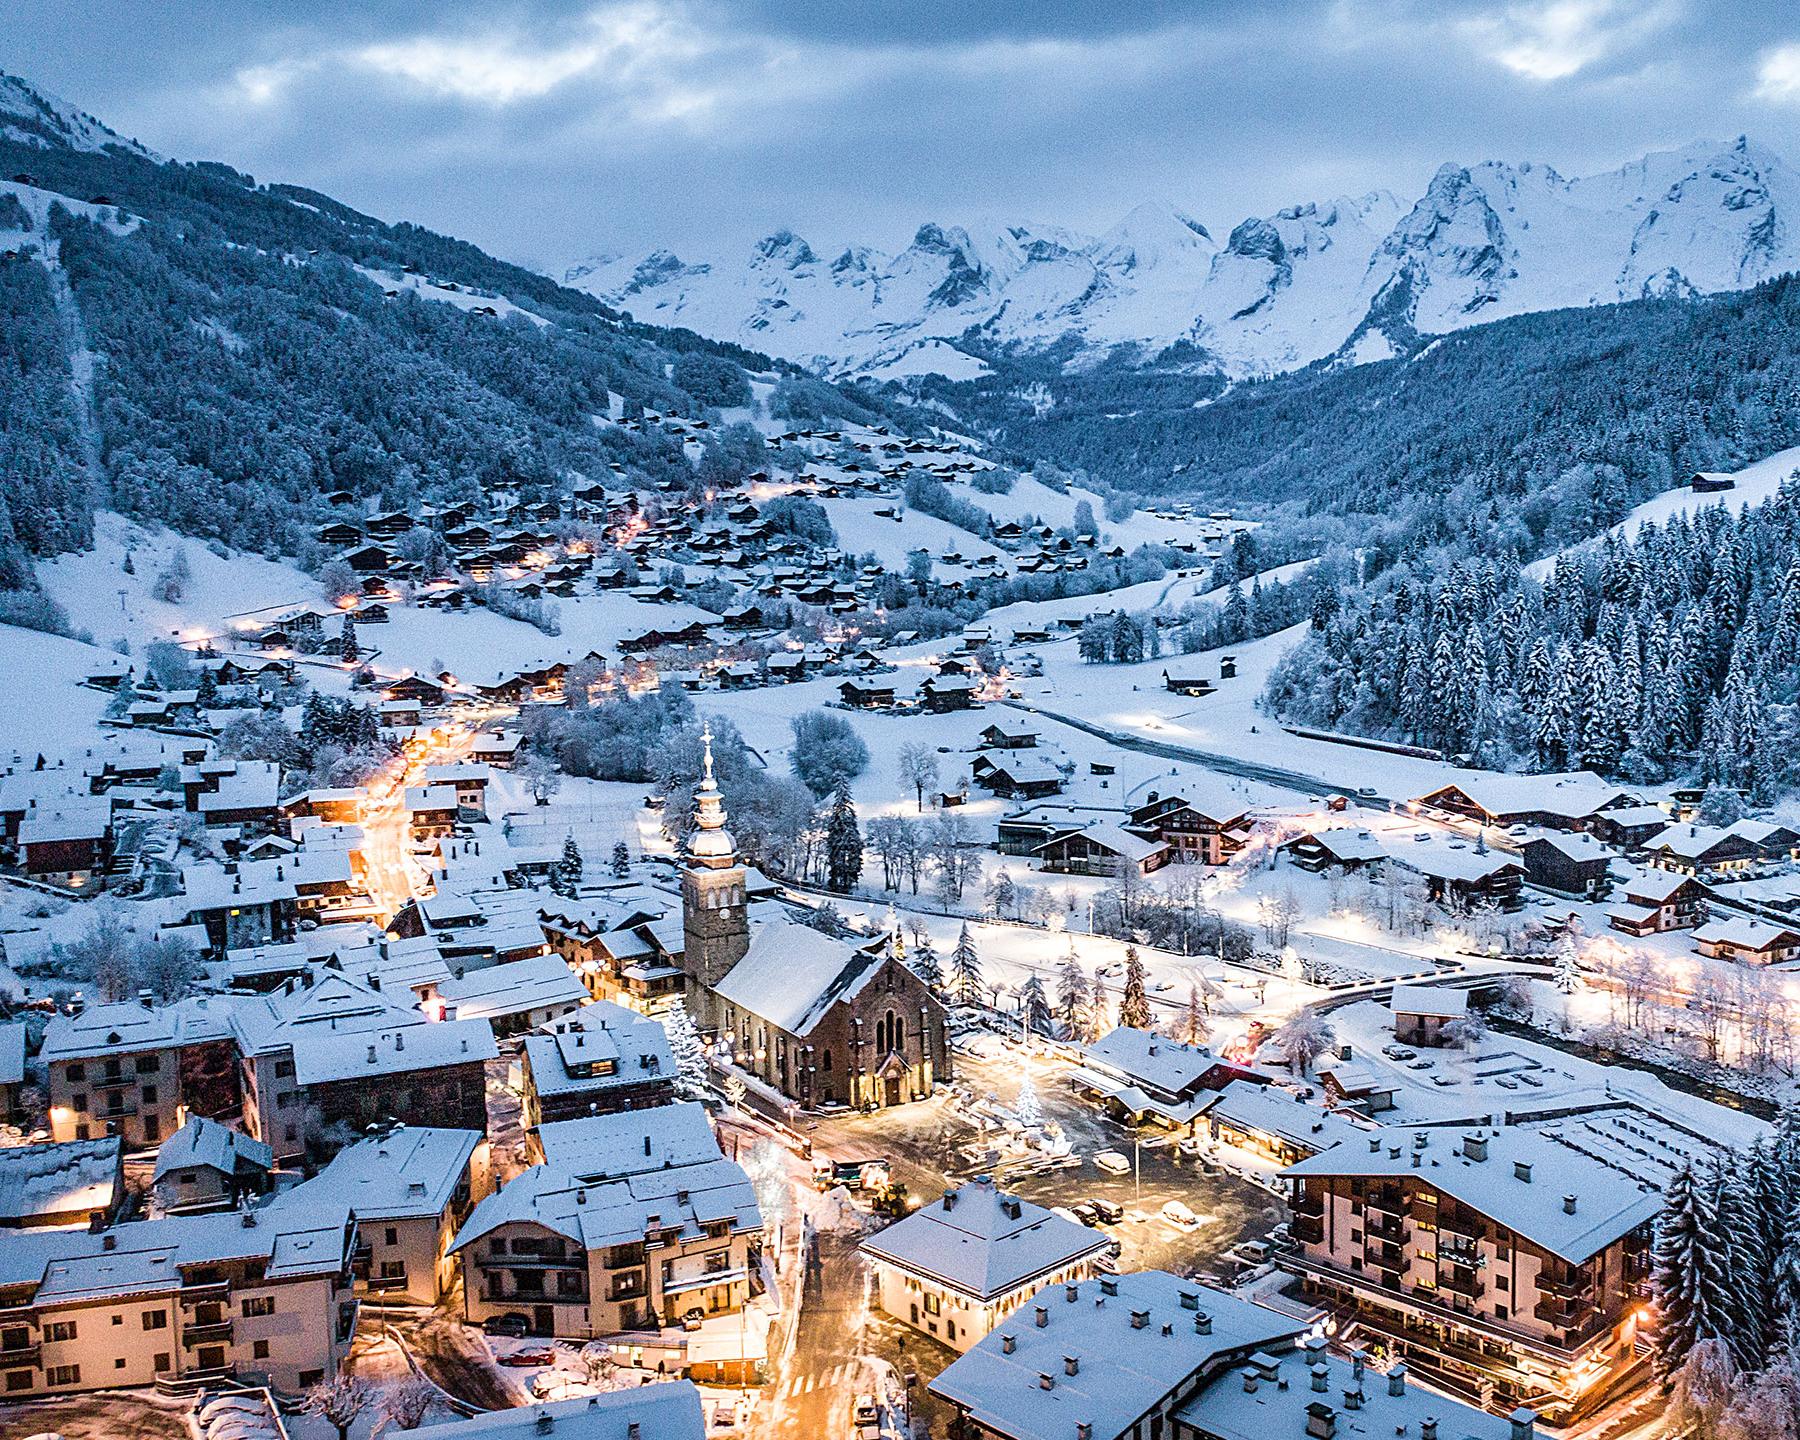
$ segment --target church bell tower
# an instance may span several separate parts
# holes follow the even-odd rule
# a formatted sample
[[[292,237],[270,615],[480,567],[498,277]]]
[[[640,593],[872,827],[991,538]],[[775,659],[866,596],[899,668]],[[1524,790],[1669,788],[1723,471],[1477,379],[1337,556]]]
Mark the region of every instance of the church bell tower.
[[[687,845],[687,864],[682,879],[684,934],[683,967],[689,979],[689,1001],[697,1022],[704,1028],[717,1027],[709,991],[744,957],[749,945],[745,874],[725,825],[726,813],[714,774],[710,729],[703,733],[703,775],[695,795],[693,824]]]

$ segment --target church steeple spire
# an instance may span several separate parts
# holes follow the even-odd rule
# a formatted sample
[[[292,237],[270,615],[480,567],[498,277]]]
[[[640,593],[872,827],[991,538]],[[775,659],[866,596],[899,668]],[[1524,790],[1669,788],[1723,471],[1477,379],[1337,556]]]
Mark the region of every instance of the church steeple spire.
[[[727,816],[715,775],[711,732],[709,724],[702,733],[703,755],[703,774],[695,793],[693,823],[687,846],[688,856],[692,865],[715,869],[728,867],[736,863],[735,845],[725,826]]]

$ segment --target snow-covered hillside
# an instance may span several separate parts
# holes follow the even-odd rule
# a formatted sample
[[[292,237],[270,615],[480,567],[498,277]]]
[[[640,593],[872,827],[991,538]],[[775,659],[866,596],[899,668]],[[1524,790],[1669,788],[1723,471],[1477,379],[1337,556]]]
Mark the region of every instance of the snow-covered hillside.
[[[1411,329],[1431,335],[1523,312],[1746,287],[1800,265],[1800,176],[1770,152],[1741,138],[1648,155],[1616,171],[1571,181],[1541,163],[1444,165],[1410,208],[1386,192],[1295,206],[1235,225],[1222,245],[1205,225],[1167,207],[1143,205],[1097,239],[1043,226],[958,227],[926,223],[898,255],[856,245],[829,257],[786,229],[764,238],[748,256],[689,262],[663,250],[643,257],[603,256],[570,268],[567,281],[647,321],[685,326],[838,373],[890,378],[931,372],[967,379],[982,363],[955,342],[973,327],[990,340],[1036,347],[1074,335],[1088,351],[1189,341],[1233,376],[1282,371],[1341,352],[1357,361],[1385,358]]]
[[[117,148],[154,159],[152,153],[134,141],[126,140],[94,117],[15,76],[0,72],[0,136],[22,143],[41,146],[58,145],[77,150],[95,152]]]

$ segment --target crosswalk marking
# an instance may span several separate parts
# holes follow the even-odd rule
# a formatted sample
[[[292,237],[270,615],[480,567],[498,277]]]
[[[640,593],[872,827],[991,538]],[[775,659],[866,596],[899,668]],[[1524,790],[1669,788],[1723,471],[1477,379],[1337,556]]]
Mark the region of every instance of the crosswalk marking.
[[[784,1381],[776,1392],[779,1397],[792,1397],[811,1394],[816,1390],[836,1390],[846,1388],[861,1368],[860,1360],[849,1360],[840,1362],[823,1371],[812,1371],[802,1375],[793,1376]]]

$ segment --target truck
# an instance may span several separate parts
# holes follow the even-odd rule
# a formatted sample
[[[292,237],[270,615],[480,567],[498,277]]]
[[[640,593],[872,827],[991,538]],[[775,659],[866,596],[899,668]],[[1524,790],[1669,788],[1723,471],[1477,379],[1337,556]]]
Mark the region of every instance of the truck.
[[[813,1184],[815,1189],[822,1192],[840,1186],[850,1191],[885,1190],[891,1185],[890,1163],[884,1158],[871,1155],[857,1155],[834,1159],[822,1157],[815,1159],[813,1165]]]

